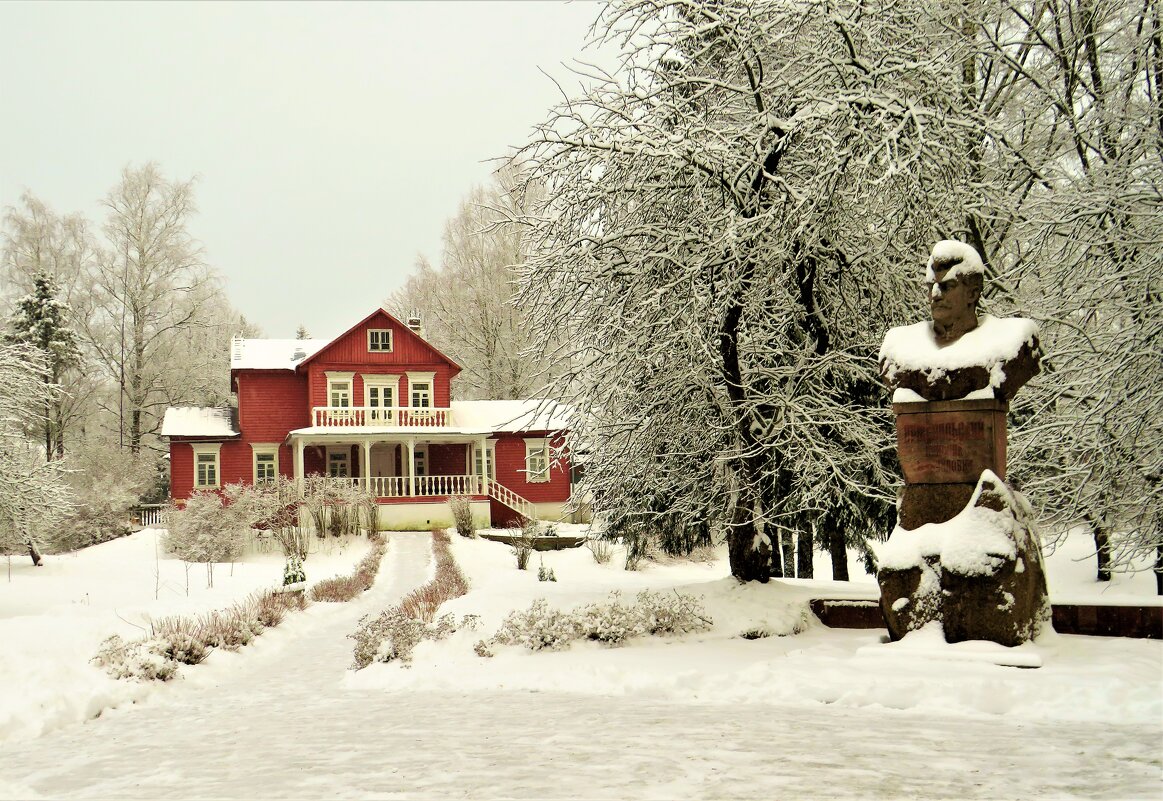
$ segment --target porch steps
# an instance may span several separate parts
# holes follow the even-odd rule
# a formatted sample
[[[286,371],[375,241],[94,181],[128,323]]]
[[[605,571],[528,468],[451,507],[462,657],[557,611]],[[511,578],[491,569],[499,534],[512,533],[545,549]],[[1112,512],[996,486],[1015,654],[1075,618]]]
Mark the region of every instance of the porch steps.
[[[491,498],[516,511],[528,520],[537,520],[536,510],[532,503],[521,496],[494,481],[488,481],[488,494]]]

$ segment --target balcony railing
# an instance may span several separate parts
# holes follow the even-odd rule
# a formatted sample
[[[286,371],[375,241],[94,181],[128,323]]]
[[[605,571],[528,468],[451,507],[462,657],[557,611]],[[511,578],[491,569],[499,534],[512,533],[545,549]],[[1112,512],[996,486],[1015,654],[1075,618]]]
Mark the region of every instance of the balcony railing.
[[[452,409],[446,408],[383,407],[337,407],[328,406],[312,408],[312,423],[314,427],[331,428],[354,428],[361,427],[382,428],[405,427],[437,428],[453,425]]]
[[[409,492],[409,478],[405,476],[337,478],[334,481],[357,486],[366,486],[378,497],[437,497],[453,495],[486,495],[482,477],[471,475],[433,475],[433,476],[414,476],[414,492]]]

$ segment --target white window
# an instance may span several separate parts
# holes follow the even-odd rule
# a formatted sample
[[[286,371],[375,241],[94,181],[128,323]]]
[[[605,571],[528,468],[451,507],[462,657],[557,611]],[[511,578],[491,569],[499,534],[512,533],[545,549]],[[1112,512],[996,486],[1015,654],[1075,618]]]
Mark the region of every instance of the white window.
[[[275,480],[279,472],[278,444],[252,444],[253,454],[253,472],[255,484],[270,482]]]
[[[476,476],[487,475],[490,480],[495,480],[495,441],[487,441],[484,448],[476,444],[472,445],[470,473]]]
[[[433,397],[434,373],[408,373],[410,402],[411,408],[431,408],[433,404]]]
[[[367,333],[368,337],[368,352],[392,352],[392,331],[389,329],[368,329]]]
[[[336,408],[351,408],[352,388],[354,373],[343,373],[329,372],[326,374],[328,385],[328,406]]]
[[[335,478],[346,478],[350,476],[350,451],[345,447],[343,450],[328,450],[328,455],[327,472],[328,476]]]
[[[392,409],[396,404],[395,399],[399,376],[377,376],[363,376],[365,391],[365,404],[369,409],[368,418],[370,422],[378,422],[382,421],[391,422],[392,418]]]
[[[547,440],[542,439],[526,439],[526,483],[543,483],[549,481],[549,453]]]
[[[194,456],[194,489],[211,489],[220,487],[220,455],[221,443],[201,443],[192,445]]]
[[[427,446],[416,446],[414,453],[414,476],[425,476],[428,474],[427,469],[428,455],[427,450]]]

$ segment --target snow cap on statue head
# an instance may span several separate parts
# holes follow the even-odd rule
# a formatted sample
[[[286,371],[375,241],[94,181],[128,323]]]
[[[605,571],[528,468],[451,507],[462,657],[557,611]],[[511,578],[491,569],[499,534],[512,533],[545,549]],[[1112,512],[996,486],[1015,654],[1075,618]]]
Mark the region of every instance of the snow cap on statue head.
[[[947,269],[946,279],[976,275],[983,279],[985,270],[980,255],[972,246],[956,240],[941,240],[933,246],[926,268],[926,281],[933,284],[936,280],[936,273]]]

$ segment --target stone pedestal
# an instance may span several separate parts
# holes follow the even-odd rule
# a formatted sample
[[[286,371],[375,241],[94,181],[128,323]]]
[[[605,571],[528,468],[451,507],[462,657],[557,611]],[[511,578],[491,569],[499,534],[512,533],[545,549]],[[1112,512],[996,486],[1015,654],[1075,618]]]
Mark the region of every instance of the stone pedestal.
[[[1033,513],[1021,498],[1005,485],[1007,404],[999,399],[895,403],[898,453],[906,483],[902,494],[897,527],[886,549],[884,564],[878,574],[882,610],[893,640],[934,621],[941,624],[947,641],[988,640],[1012,647],[1030,639],[1050,620],[1039,542],[1033,527]]]
[[[941,523],[951,519],[965,508],[983,471],[990,470],[1004,480],[1006,464],[1006,403],[996,399],[892,404],[896,420],[898,454],[906,484],[902,495],[897,524],[908,531],[926,523]]]

